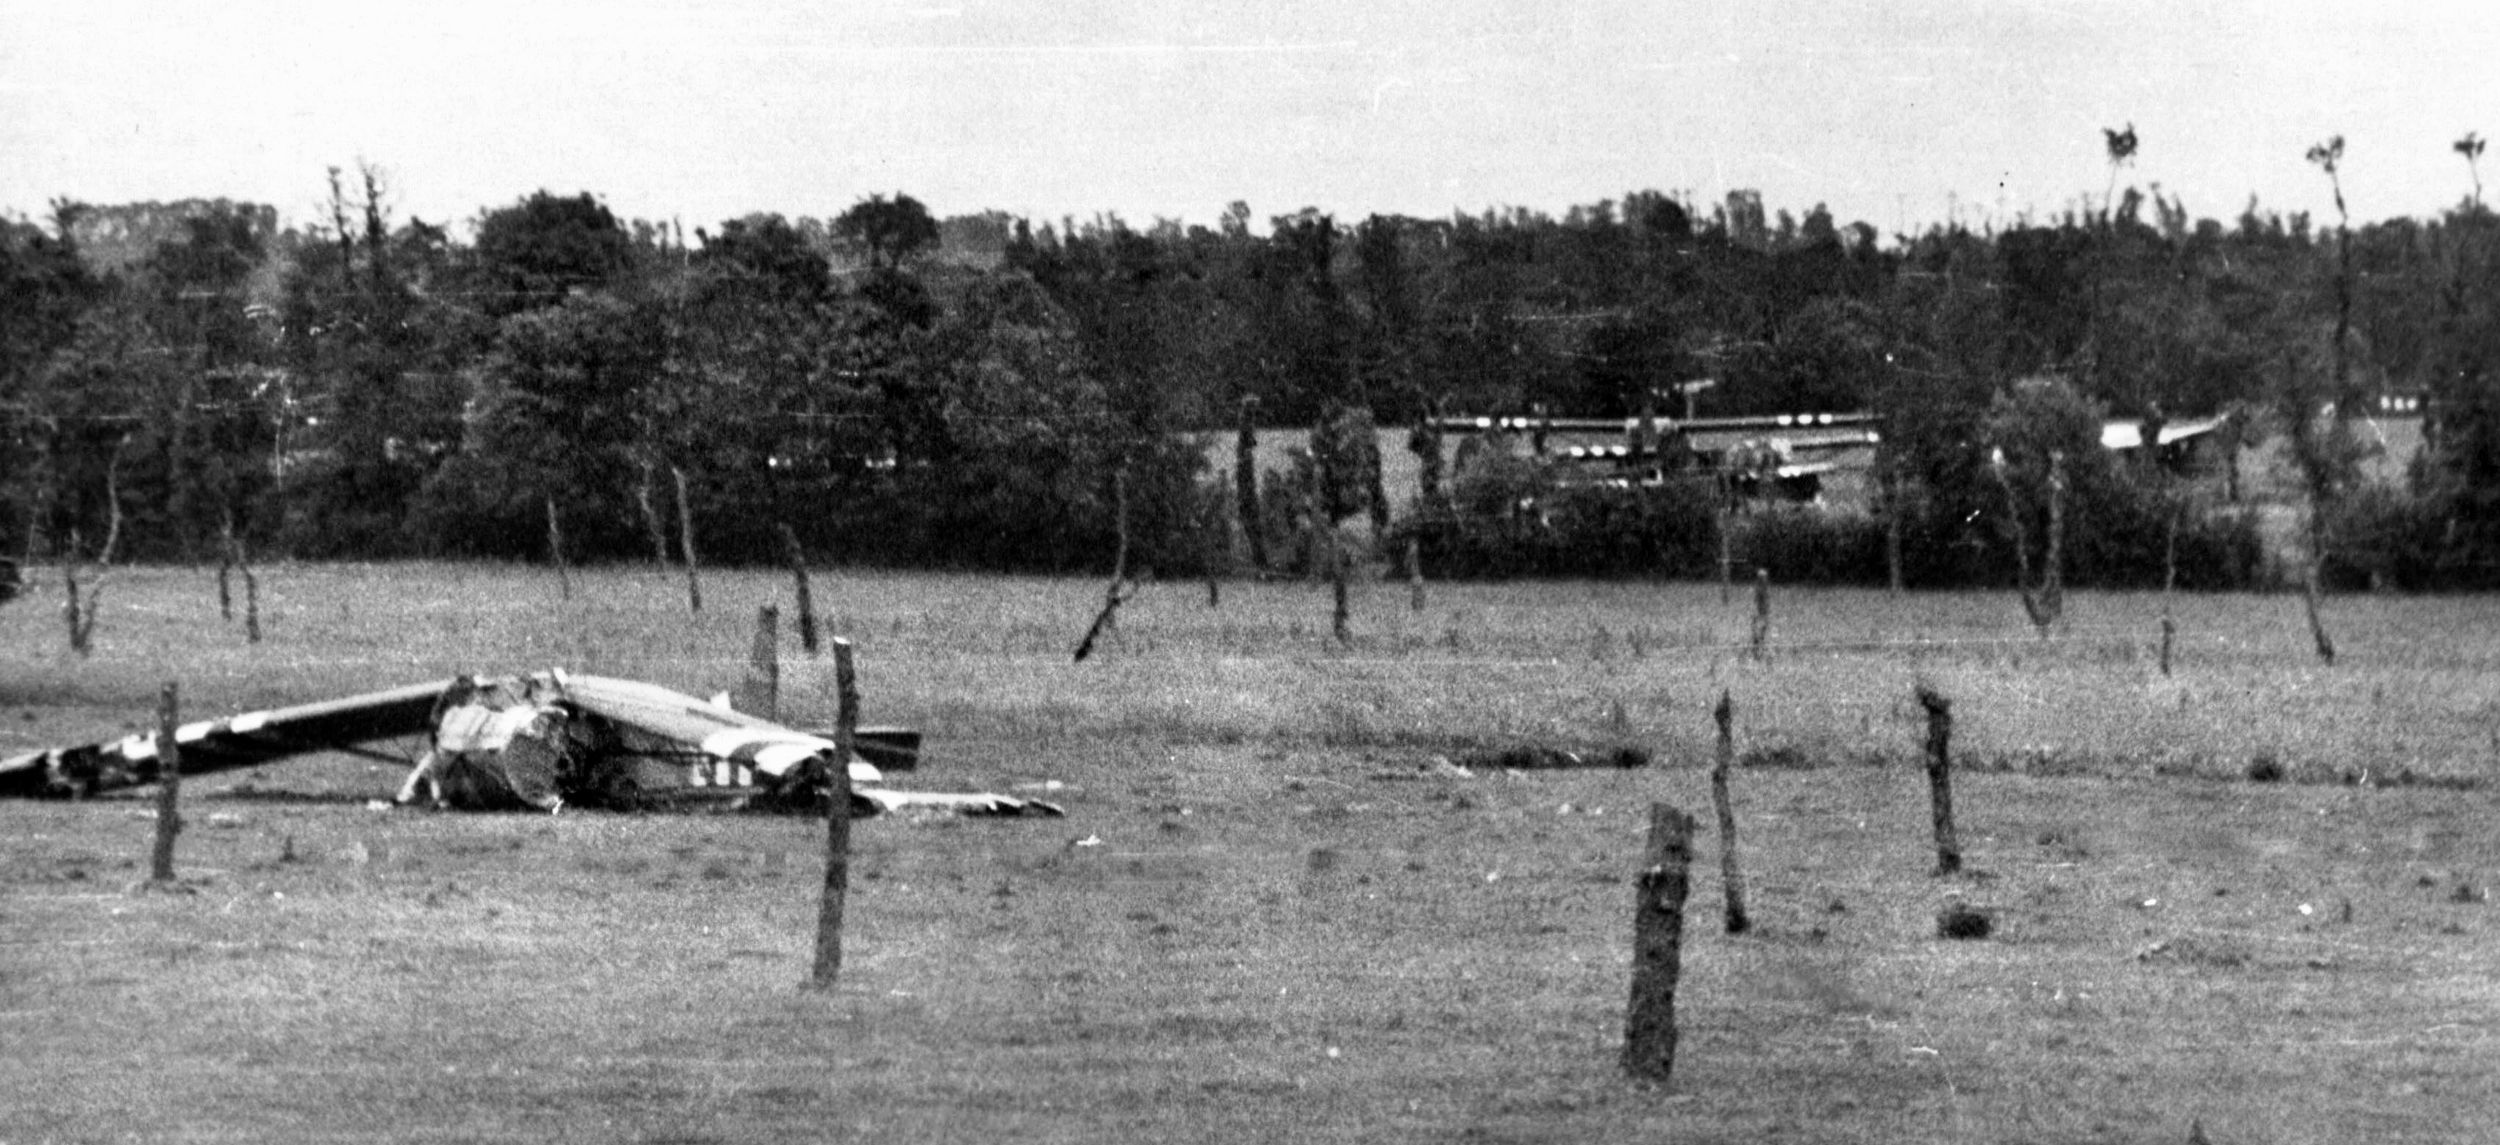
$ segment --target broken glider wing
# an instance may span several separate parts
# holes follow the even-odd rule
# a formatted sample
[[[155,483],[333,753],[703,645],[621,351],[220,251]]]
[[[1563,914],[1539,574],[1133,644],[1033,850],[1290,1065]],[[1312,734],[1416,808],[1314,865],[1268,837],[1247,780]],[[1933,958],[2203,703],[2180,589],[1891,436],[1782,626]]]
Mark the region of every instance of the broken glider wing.
[[[176,732],[184,774],[206,774],[327,750],[405,761],[365,750],[367,743],[426,736],[431,749],[401,794],[412,796],[422,775],[461,806],[560,806],[567,802],[649,807],[694,799],[744,806],[761,795],[765,805],[819,800],[824,764],[840,751],[836,741],[649,683],[553,670],[515,677],[464,677],[183,725]],[[159,767],[156,736],[138,733],[121,739],[30,753],[0,760],[0,795],[80,796],[154,781]],[[916,765],[921,736],[913,728],[859,728],[848,764],[855,815],[922,807],[969,815],[1062,815],[1056,804],[996,794],[911,792],[883,788],[884,769],[909,770]]]
[[[369,743],[426,735],[431,730],[438,704],[456,681],[444,680],[302,705],[239,714],[225,719],[181,724],[175,733],[184,774],[202,774],[253,766],[301,754],[325,751],[357,751]],[[78,795],[154,781],[158,767],[157,734],[136,733],[116,740],[27,753],[0,761],[0,795]]]
[[[571,675],[558,677],[572,706],[621,727],[676,744],[693,746],[712,766],[708,774],[699,772],[695,786],[742,787],[746,770],[779,782],[801,776],[804,765],[838,751],[835,741],[652,684],[605,677]],[[849,766],[855,814],[923,809],[978,816],[1061,816],[1066,812],[1056,804],[995,793],[951,793],[904,791],[884,787],[880,767],[904,770],[916,766],[920,733],[905,728],[860,728],[854,735],[854,753]]]

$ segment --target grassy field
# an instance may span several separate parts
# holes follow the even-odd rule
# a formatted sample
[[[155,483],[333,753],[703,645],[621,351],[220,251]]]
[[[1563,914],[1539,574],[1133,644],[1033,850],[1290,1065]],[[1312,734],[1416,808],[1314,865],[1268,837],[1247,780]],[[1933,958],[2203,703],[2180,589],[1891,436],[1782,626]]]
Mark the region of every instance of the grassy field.
[[[1746,656],[1751,601],[1695,585],[1437,586],[1420,614],[1396,585],[1361,590],[1351,648],[1329,640],[1325,591],[1286,584],[1149,587],[1093,661],[1067,662],[1101,586],[1072,580],[852,574],[819,576],[816,594],[859,647],[868,720],[924,727],[931,787],[1057,785],[1068,820],[874,819],[857,829],[847,964],[837,993],[804,993],[823,832],[792,819],[373,813],[397,772],[358,759],[305,760],[186,786],[185,894],[134,894],[152,829],[146,797],[0,805],[0,1140],[775,1140],[2186,1141],[2475,1141],[2500,1122],[2499,826],[2490,812],[2500,741],[2500,632],[2487,599],[2335,598],[2328,609],[2344,657],[2320,668],[2291,597],[2181,597],[2178,674],[2156,671],[2157,596],[2080,594],[2055,640],[2035,639],[2010,597],[1780,590],[1766,659]],[[205,572],[118,572],[90,660],[65,653],[53,591],[0,612],[0,754],[141,727],[168,677],[196,716],[474,671],[565,665],[707,692],[735,682],[756,605],[788,596],[783,576],[709,574],[703,615],[686,615],[682,580],[644,569],[580,574],[570,603],[543,572],[487,565],[265,569],[269,640],[254,647],[218,618]],[[1739,829],[1757,932],[1719,935],[1716,863],[1696,869],[1676,1080],[1659,1089],[1620,1080],[1632,882],[1651,800],[1707,814],[1708,708],[1725,688],[1737,707]],[[1952,695],[1969,875],[1933,879],[1913,685]],[[1651,750],[1650,769],[1455,775],[1436,761],[1519,742]],[[784,687],[800,723],[830,715],[829,670],[792,661]],[[1938,940],[1936,910],[1957,899],[1993,913],[1990,940]],[[2265,759],[2288,781],[2248,781]]]

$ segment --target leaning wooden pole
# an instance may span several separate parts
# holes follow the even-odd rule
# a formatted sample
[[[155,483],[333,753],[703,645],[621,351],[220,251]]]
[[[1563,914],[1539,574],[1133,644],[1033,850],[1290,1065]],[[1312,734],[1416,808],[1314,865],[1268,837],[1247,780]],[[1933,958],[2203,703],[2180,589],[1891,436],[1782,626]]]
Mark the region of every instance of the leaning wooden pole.
[[[1926,768],[1930,785],[1932,821],[1937,855],[1936,876],[1956,874],[1962,867],[1962,856],[1953,816],[1949,749],[1952,725],[1951,701],[1922,683],[1916,690],[1916,697],[1927,713],[1928,728]]]
[[[686,475],[681,468],[672,465],[671,470],[676,495],[680,530],[680,546],[686,572],[690,612],[702,612],[702,601],[697,554],[695,544],[695,528]]]
[[[1729,787],[1734,758],[1732,730],[1732,699],[1725,689],[1713,712],[1717,730],[1716,753],[1710,779],[1719,832],[1722,872],[1725,894],[1725,929],[1728,934],[1741,934],[1749,930],[1750,922],[1745,903],[1737,855],[1736,828]]]
[[[1114,474],[1117,536],[1113,574],[1105,592],[1104,602],[1073,653],[1072,662],[1083,662],[1090,655],[1100,637],[1116,630],[1116,612],[1132,591],[1126,574],[1129,548],[1129,507],[1125,467]]]
[[[169,680],[162,688],[156,746],[159,788],[150,880],[154,884],[173,884],[176,880],[175,841],[182,828],[179,812],[180,764],[178,736],[179,716],[178,684]]]
[[[1645,864],[1635,883],[1633,966],[1621,1063],[1628,1076],[1663,1083],[1671,1076],[1676,1046],[1675,999],[1679,979],[1684,907],[1688,895],[1693,819],[1666,803],[1652,803]]]
[[[810,988],[828,992],[836,986],[842,958],[842,934],[847,896],[852,795],[848,764],[854,750],[860,703],[855,676],[852,645],[847,638],[835,638],[832,643],[836,672],[838,704],[834,759],[828,764],[827,851]]]

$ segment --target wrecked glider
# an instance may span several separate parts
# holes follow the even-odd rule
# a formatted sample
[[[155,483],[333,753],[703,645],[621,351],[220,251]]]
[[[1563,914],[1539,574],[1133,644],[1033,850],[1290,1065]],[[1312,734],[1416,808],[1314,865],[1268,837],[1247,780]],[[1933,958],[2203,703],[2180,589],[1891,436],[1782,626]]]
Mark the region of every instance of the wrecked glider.
[[[374,745],[425,737],[425,746],[398,793],[397,803],[481,809],[557,809],[568,806],[644,809],[708,806],[730,809],[806,810],[821,806],[839,747],[833,740],[652,684],[555,670],[524,675],[452,679],[180,726],[175,735],[184,776],[248,767],[303,754],[339,752],[406,764]],[[155,781],[159,770],[157,735],[135,734],[117,740],[46,750],[0,759],[0,796],[77,797]],[[915,768],[921,735],[904,728],[861,728],[847,763],[854,817],[915,807],[979,815],[1062,815],[1055,804],[1000,794],[906,791],[885,786],[885,772]]]

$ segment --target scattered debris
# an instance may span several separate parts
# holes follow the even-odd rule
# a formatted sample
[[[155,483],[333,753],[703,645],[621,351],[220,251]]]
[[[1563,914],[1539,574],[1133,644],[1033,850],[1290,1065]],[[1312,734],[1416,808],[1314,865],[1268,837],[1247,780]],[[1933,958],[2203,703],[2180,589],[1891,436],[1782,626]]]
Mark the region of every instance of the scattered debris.
[[[1543,745],[1514,745],[1500,748],[1474,750],[1460,753],[1454,763],[1461,773],[1491,769],[1523,771],[1589,768],[1636,768],[1648,766],[1652,759],[1646,751],[1635,746],[1625,745],[1586,753]]]

